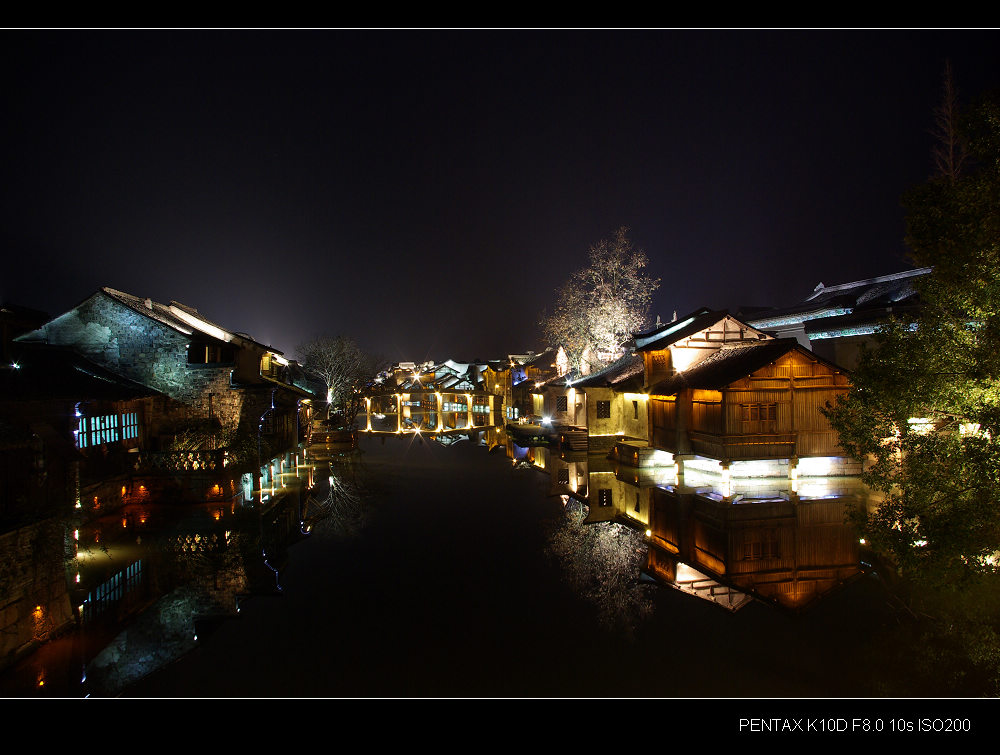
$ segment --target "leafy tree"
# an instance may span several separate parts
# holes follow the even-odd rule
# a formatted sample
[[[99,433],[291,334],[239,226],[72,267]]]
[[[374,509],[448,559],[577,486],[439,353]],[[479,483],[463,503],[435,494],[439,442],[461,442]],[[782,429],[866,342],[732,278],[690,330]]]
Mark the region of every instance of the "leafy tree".
[[[343,415],[343,425],[352,426],[361,405],[361,390],[383,365],[381,359],[365,352],[351,339],[343,336],[331,337],[324,336],[298,346],[297,350],[304,367],[322,379],[327,388],[327,418],[337,411]]]
[[[572,367],[586,373],[621,356],[624,345],[633,335],[648,326],[648,310],[660,281],[645,274],[648,258],[641,249],[633,247],[627,236],[628,228],[620,227],[612,239],[604,239],[590,248],[587,266],[575,272],[556,292],[556,298],[551,313],[544,312],[540,324],[547,342],[564,347]]]
[[[1000,558],[1000,104],[986,99],[957,122],[952,153],[969,156],[962,169],[956,159],[939,162],[939,173],[903,197],[907,212],[907,241],[914,263],[934,268],[918,285],[922,307],[913,319],[892,321],[878,334],[876,347],[864,352],[852,379],[852,390],[827,412],[844,448],[855,457],[869,460],[864,480],[885,499],[872,511],[859,514],[859,525],[872,547],[891,558],[904,575],[926,586],[946,588],[971,587],[997,572]]]

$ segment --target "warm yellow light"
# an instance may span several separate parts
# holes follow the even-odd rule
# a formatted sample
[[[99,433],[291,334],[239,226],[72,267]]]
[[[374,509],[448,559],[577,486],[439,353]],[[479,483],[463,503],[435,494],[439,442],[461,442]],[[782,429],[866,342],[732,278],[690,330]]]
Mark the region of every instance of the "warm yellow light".
[[[699,353],[699,349],[677,346],[672,346],[670,349],[673,368],[678,371],[683,371],[689,368],[693,364]]]

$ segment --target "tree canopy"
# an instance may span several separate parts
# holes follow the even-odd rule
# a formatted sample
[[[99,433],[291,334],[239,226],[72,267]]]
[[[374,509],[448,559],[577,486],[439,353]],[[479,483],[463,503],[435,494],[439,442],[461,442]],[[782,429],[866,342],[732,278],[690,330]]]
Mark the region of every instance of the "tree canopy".
[[[550,311],[544,312],[540,323],[545,337],[550,345],[564,348],[572,368],[586,373],[622,355],[624,344],[636,333],[647,327],[649,308],[654,294],[660,281],[644,272],[649,260],[643,251],[633,246],[627,235],[628,229],[621,226],[611,239],[605,239],[590,247],[587,265],[573,273],[570,278],[557,289],[555,301]]]
[[[889,556],[904,573],[923,584],[953,588],[997,572],[1000,553],[1000,107],[995,100],[984,100],[955,122],[948,151],[963,158],[938,161],[939,173],[905,195],[908,244],[914,264],[933,268],[917,285],[921,306],[913,317],[893,319],[877,336],[876,346],[863,352],[848,394],[827,412],[844,448],[855,457],[869,460],[864,481],[884,497],[879,506],[859,517],[863,534],[875,549]]]

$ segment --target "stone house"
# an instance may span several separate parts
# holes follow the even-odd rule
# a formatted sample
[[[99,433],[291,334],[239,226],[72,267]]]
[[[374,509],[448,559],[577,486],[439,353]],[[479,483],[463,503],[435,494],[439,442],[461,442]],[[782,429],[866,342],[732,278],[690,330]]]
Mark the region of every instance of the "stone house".
[[[0,574],[0,670],[72,624],[73,618],[64,556],[67,540],[67,525],[76,514],[118,508],[127,494],[129,467],[141,442],[142,429],[136,420],[156,398],[155,391],[104,370],[68,349],[50,348],[22,350],[13,363],[0,366],[0,552],[5,558]]]
[[[158,397],[146,404],[132,421],[141,428],[140,468],[211,471],[229,465],[250,469],[263,460],[295,447],[307,430],[313,394],[294,382],[294,366],[278,351],[211,322],[192,307],[173,301],[166,305],[104,287],[64,314],[15,339],[21,346],[56,346],[70,349],[109,372],[152,390]],[[81,423],[102,423],[101,409],[84,407]]]

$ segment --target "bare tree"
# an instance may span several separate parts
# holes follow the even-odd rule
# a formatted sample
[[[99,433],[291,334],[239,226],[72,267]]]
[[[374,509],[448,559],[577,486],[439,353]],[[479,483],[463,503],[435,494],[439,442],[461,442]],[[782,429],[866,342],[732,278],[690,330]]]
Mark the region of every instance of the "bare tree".
[[[945,67],[942,102],[935,110],[935,126],[930,132],[937,140],[933,153],[934,162],[938,175],[948,177],[953,183],[961,172],[967,157],[963,144],[958,135],[958,93],[954,81],[950,61],[946,61]]]
[[[624,344],[636,333],[647,327],[649,307],[654,293],[659,286],[659,280],[645,273],[649,260],[643,251],[632,246],[624,226],[615,231],[614,238],[602,240],[590,248],[587,266],[575,272],[556,292],[556,299],[551,314],[543,313],[540,324],[547,341],[554,346],[563,346],[573,368],[587,373],[622,356]]]
[[[374,377],[381,365],[379,358],[365,352],[351,339],[343,336],[331,337],[324,336],[298,346],[297,350],[304,367],[318,376],[327,387],[327,415],[328,419],[335,411],[342,413],[345,425],[352,426],[361,405],[362,397],[361,392],[366,383]]]

